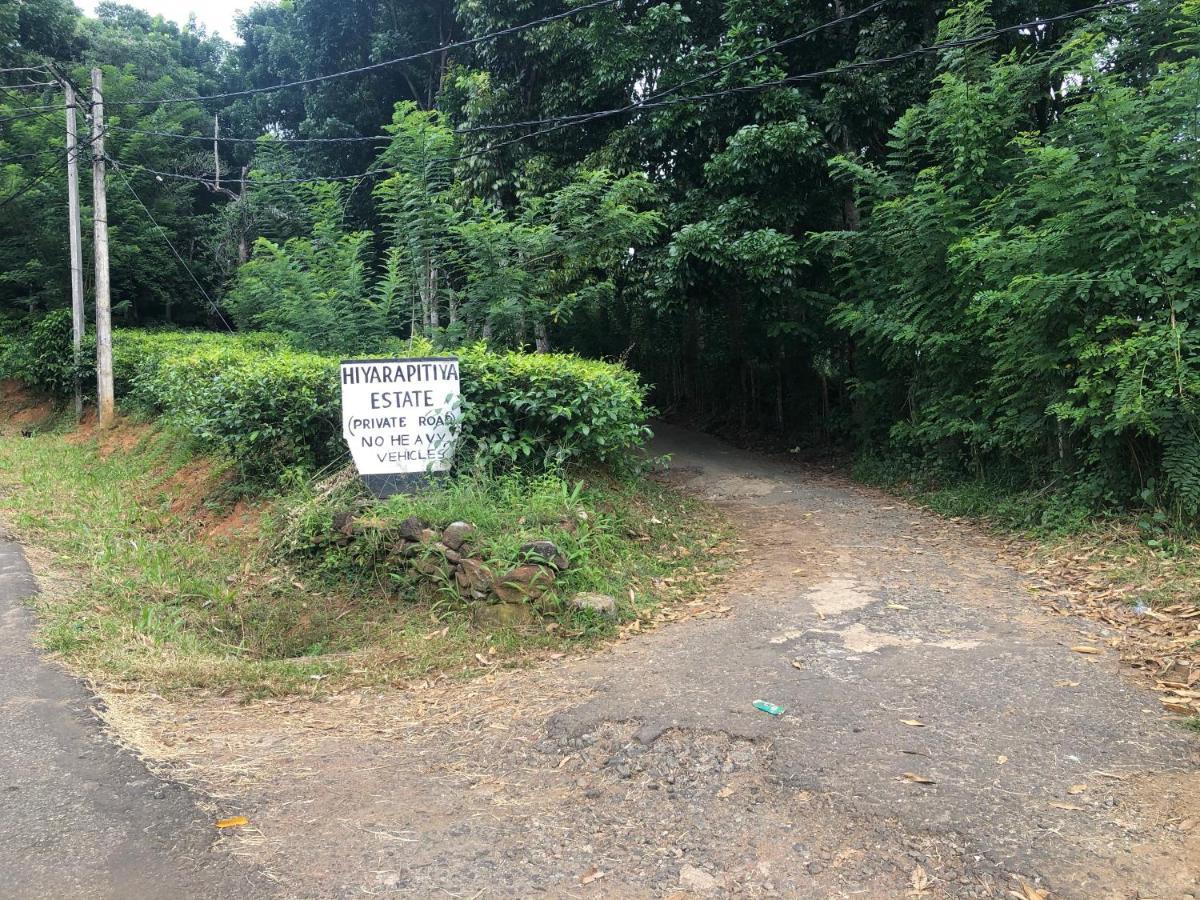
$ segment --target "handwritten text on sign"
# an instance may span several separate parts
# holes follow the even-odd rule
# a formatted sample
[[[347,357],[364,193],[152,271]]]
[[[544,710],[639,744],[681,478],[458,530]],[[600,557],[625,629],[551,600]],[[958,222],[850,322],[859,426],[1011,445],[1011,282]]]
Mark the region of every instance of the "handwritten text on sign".
[[[343,433],[359,472],[364,475],[442,471],[449,469],[452,461],[460,396],[459,366],[456,358],[422,358],[417,359],[365,360],[343,361],[341,367]]]

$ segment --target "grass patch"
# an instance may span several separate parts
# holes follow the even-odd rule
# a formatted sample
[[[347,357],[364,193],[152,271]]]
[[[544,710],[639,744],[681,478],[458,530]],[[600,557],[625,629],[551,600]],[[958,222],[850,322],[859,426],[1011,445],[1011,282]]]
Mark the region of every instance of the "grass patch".
[[[256,504],[250,516],[220,466],[195,456],[175,432],[125,426],[126,440],[83,438],[65,431],[43,430],[26,439],[12,432],[0,436],[0,517],[28,543],[46,589],[37,602],[43,643],[74,668],[106,681],[142,683],[160,690],[197,689],[255,695],[336,689],[354,684],[402,681],[437,671],[468,675],[482,669],[477,653],[491,665],[515,665],[534,651],[558,652],[589,645],[614,633],[619,626],[552,604],[547,629],[485,633],[472,628],[462,607],[437,601],[375,566],[340,551],[297,553],[296,542],[324,525],[335,496],[318,503],[309,484]],[[560,541],[573,560],[560,585],[563,596],[575,590],[603,590],[622,598],[622,619],[636,618],[674,595],[701,589],[706,573],[722,563],[711,551],[727,534],[713,513],[666,487],[646,480],[566,479],[555,476],[487,478],[474,474],[450,481],[421,499],[396,499],[380,507],[380,515],[420,514],[434,520],[473,519],[486,554],[501,558],[527,535]],[[229,527],[241,511],[244,527]],[[191,491],[197,502],[179,503]]]

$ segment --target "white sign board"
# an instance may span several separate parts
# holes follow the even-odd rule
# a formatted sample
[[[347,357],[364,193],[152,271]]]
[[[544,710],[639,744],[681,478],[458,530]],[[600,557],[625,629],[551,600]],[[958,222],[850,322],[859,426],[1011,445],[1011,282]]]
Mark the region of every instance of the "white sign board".
[[[340,368],[343,433],[357,468],[362,476],[448,471],[452,462],[459,410],[460,384],[458,359],[448,357],[343,361]]]

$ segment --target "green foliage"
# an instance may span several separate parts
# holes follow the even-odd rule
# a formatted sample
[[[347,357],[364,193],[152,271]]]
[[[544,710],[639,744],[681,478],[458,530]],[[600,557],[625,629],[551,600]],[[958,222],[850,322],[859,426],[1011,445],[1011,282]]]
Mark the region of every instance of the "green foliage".
[[[1061,479],[1085,506],[1162,503],[1189,520],[1200,514],[1200,338],[1194,321],[1200,306],[1200,237],[1195,216],[1200,189],[1195,112],[1200,95],[1200,5],[1191,1],[1176,7],[1150,63],[1131,71],[1109,64],[1123,32],[1158,10],[1113,13],[1110,22],[1081,28],[1055,55],[1007,54],[995,60],[982,48],[947,53],[930,100],[907,111],[893,131],[888,169],[845,159],[838,170],[856,183],[865,214],[861,230],[823,237],[837,262],[844,299],[833,316],[878,363],[859,377],[858,396],[890,398],[890,406],[872,406],[868,427],[889,427],[892,446],[939,458],[954,469],[992,476],[1010,471],[1029,482]],[[954,37],[982,27],[982,4],[968,3],[946,23]],[[1062,109],[1040,128],[1037,99],[1049,80]]]
[[[294,342],[318,351],[345,351],[356,346],[375,346],[384,339],[393,324],[386,310],[371,302],[367,295],[370,232],[343,232],[340,219],[346,190],[339,184],[326,183],[301,186],[313,228],[308,236],[291,238],[281,245],[261,236],[254,244],[253,257],[239,268],[225,303],[238,326],[282,333]]]
[[[190,435],[201,449],[226,453],[251,479],[274,480],[289,466],[312,467],[336,459],[342,451],[340,444],[341,423],[336,359],[286,350],[266,354],[231,343],[225,346],[196,349],[162,357],[152,371],[135,376],[135,395],[158,410],[166,423]]]
[[[14,379],[55,396],[64,397],[72,393],[78,375],[86,391],[91,390],[91,382],[94,377],[94,338],[89,334],[85,339],[81,352],[81,364],[77,372],[73,359],[71,310],[56,310],[40,318],[27,330],[14,331],[0,345],[0,377]]]
[[[226,453],[249,478],[276,480],[290,467],[312,468],[340,462],[348,456],[342,442],[338,358],[289,349],[281,337],[269,334],[226,335],[184,332],[145,332],[121,330],[114,337],[114,374],[119,393],[189,435],[202,448]],[[495,353],[479,343],[458,349],[463,396],[458,464],[554,470],[568,463],[599,464],[619,468],[637,465],[637,451],[648,435],[643,388],[635,375],[622,367],[560,354]],[[430,347],[420,344],[393,346],[391,356],[427,356]]]
[[[722,528],[704,527],[686,517],[694,512],[693,503],[669,488],[640,481],[612,479],[594,472],[569,477],[560,472],[533,474],[516,471],[499,474],[475,467],[436,481],[428,490],[379,502],[366,497],[358,481],[320,490],[304,485],[287,495],[277,549],[335,585],[398,585],[401,595],[410,601],[425,593],[444,621],[459,619],[470,606],[448,585],[441,591],[429,577],[408,581],[398,569],[394,553],[400,522],[414,515],[437,530],[459,520],[473,524],[472,553],[499,575],[524,560],[518,549],[528,541],[549,540],[566,556],[570,566],[557,577],[552,595],[541,599],[539,608],[557,616],[561,628],[592,634],[611,633],[612,627],[599,618],[572,611],[562,600],[583,591],[598,591],[618,598],[619,620],[631,619],[648,601],[638,582],[686,567],[686,557],[709,548],[722,539]],[[335,529],[335,519],[352,511],[370,524],[348,540],[330,540],[345,537]]]
[[[463,398],[462,421],[464,443],[469,453],[482,463],[556,469],[567,463],[604,464],[617,468],[631,468],[641,462],[635,452],[650,435],[644,422],[650,411],[643,405],[644,389],[636,375],[623,367],[561,354],[529,354],[513,351],[495,354],[479,343],[460,350]]]
[[[658,404],[719,429],[778,432],[793,444],[851,438],[862,447],[888,447],[960,473],[1034,485],[1054,482],[1095,506],[1156,503],[1177,519],[1200,516],[1200,412],[1197,408],[1196,282],[1197,3],[1156,0],[1086,14],[932,54],[912,49],[1082,8],[1069,0],[895,2],[801,39],[835,15],[827,2],[610,5],[433,58],[261,94],[153,107],[125,101],[265,87],[527,22],[538,10],[498,0],[349,4],[318,0],[250,10],[237,46],[115,4],[82,18],[60,0],[30,0],[0,14],[0,50],[17,63],[50,55],[82,81],[93,62],[104,67],[111,155],[186,176],[160,180],[123,168],[199,280],[244,330],[266,328],[315,353],[383,351],[393,341],[425,337],[439,346],[566,347],[591,357],[622,358],[656,386]],[[66,305],[61,171],[40,171],[62,153],[59,116],[20,115],[21,102],[57,103],[56,87],[0,96],[1,157],[0,314],[30,316]],[[110,194],[113,295],[118,322],[221,324],[117,176]],[[222,143],[219,190],[207,142],[215,112],[224,135],[256,140]],[[673,95],[620,115],[586,116],[663,92]],[[541,436],[496,458],[544,458]],[[866,12],[869,0],[847,0],[836,15]],[[292,145],[289,137],[373,139]],[[303,179],[367,173],[336,186]],[[573,123],[515,125],[568,116]]]
[[[548,536],[570,549],[573,571],[561,580],[562,596],[579,589],[605,590],[620,598],[623,618],[649,610],[686,585],[690,593],[707,583],[687,578],[697,566],[712,571],[724,560],[707,551],[725,535],[711,514],[697,516],[694,503],[662,484],[589,476],[586,483],[552,474],[481,477],[469,471],[446,481],[431,493],[378,505],[364,498],[357,481],[333,495],[299,478],[274,505],[259,498],[262,520],[226,537],[214,527],[230,510],[214,460],[193,457],[174,431],[150,429],[129,449],[109,454],[73,433],[49,432],[0,440],[0,515],[71,574],[71,591],[44,591],[38,598],[41,641],[76,670],[94,677],[169,690],[202,690],[238,696],[333,690],[356,684],[384,684],[439,672],[470,673],[480,652],[501,665],[519,664],[522,650],[581,648],[613,627],[565,606],[547,604],[558,629],[495,634],[472,628],[461,606],[431,601],[391,577],[395,570],[362,538],[362,554],[338,556],[326,541],[318,551],[310,538],[330,536],[333,514],[349,507],[394,521],[416,512],[441,525],[465,517],[477,523],[485,556],[509,560],[519,541]],[[181,483],[203,500],[181,509]],[[430,614],[442,614],[448,627],[431,635]],[[277,518],[290,523],[281,535],[273,524]],[[660,578],[671,575],[677,588],[663,587]]]

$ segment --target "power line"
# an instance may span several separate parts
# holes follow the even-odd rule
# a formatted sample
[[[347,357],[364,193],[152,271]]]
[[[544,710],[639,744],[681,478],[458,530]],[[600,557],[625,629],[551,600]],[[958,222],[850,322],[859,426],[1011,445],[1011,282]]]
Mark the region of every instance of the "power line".
[[[67,157],[65,153],[60,157],[56,157],[54,161],[44,168],[21,188],[8,197],[0,201],[0,208],[3,208],[27,193],[42,182],[52,174],[56,167],[63,163]]]
[[[733,94],[758,91],[890,64],[930,53],[970,46],[990,41],[1006,33],[1043,27],[1050,23],[1079,17],[1094,12],[1134,5],[1141,0],[1108,0],[1110,1],[1056,16],[1043,18],[998,28],[974,37],[939,42],[886,57],[842,65],[750,85],[737,86],[662,102],[647,102],[671,93],[675,88],[668,89],[623,107],[601,111],[582,117],[578,115],[562,117],[560,124],[492,145],[485,152],[492,152],[503,147],[598,119],[635,111],[680,103],[700,102]],[[466,154],[451,160],[464,159],[477,154]],[[705,76],[699,76],[684,84],[700,80]],[[753,57],[743,57],[735,63]]]
[[[114,169],[116,170],[125,186],[151,222],[176,258],[195,284],[213,311],[229,331],[234,332],[232,327],[218,306],[212,299],[183,257],[178,251],[163,228],[154,217],[150,210],[137,193],[122,170],[114,164]]]
[[[16,67],[0,68],[0,74],[19,73],[34,73],[45,74],[47,70],[46,65],[35,67]]]
[[[23,106],[22,109],[31,112],[62,109],[62,107],[57,104],[44,104],[46,105],[28,106]],[[2,87],[7,89],[12,87],[5,85],[0,85]]]
[[[48,152],[56,152],[48,148],[43,150],[20,154],[4,157],[0,157],[0,165],[10,164],[19,161],[40,156]]]
[[[219,140],[223,143],[257,143],[264,138],[286,144],[329,143],[374,142],[390,141],[392,136],[387,135],[329,137],[298,137],[292,138],[269,135],[263,135],[254,138],[221,136]],[[109,130],[126,134],[164,137],[210,143],[215,139],[210,135],[192,135],[175,132],[132,128],[110,124]]]
[[[707,79],[778,49],[811,36],[819,32],[864,16],[883,6],[891,0],[878,1],[858,11],[844,15],[773,43],[651,95],[635,103],[611,110],[513,122],[482,125],[454,129],[456,134],[462,134],[541,125],[617,114],[646,105],[648,101],[672,94],[688,86]],[[386,135],[363,136],[296,138],[275,138],[282,143],[318,143],[383,142],[390,141],[392,136]],[[144,130],[112,126],[114,130],[137,134],[207,142],[214,139],[204,135],[186,135],[175,132]],[[227,137],[220,140],[236,143],[255,143],[262,138]]]
[[[400,64],[434,56],[453,50],[472,46],[502,37],[513,35],[585,12],[618,3],[623,0],[593,0],[593,2],[565,11],[461,41],[451,42],[429,50],[337,72],[277,84],[271,86],[224,92],[215,94],[152,100],[127,100],[107,103],[110,107],[136,105],[157,105],[187,103],[226,99],[276,91],[318,83],[338,78],[365,73]]]
[[[56,109],[61,107],[50,106],[37,108],[26,108],[27,112],[8,116],[0,117],[0,124],[20,120],[36,117],[43,115],[40,109]]]
[[[455,156],[435,158],[429,162],[455,162],[487,154],[508,146],[598,119],[626,113],[710,100],[736,94],[755,92],[891,64],[931,53],[977,45],[1010,32],[1040,28],[1052,23],[1080,17],[1091,13],[1134,5],[1141,0],[1112,0],[1072,12],[997,28],[973,37],[940,42],[889,56],[857,62],[747,85],[735,86],[705,93],[662,100],[654,100],[668,94],[673,88],[649,96],[641,101],[618,108],[537,120],[554,126],[536,131]],[[395,171],[395,167],[382,167],[350,175],[281,179],[254,182],[260,186],[268,186],[322,182],[351,181]],[[158,170],[135,163],[124,163],[112,158],[113,165],[124,165],[163,178],[171,178],[206,184],[212,183],[202,177]],[[517,127],[516,123],[509,123],[506,127]]]

